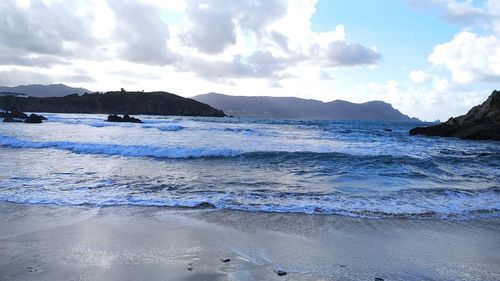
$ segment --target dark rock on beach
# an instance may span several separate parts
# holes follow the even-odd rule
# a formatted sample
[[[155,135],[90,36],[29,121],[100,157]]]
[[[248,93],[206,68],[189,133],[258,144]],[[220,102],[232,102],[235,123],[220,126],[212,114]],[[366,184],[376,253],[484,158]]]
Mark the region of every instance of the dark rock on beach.
[[[231,259],[229,258],[225,258],[223,259],[220,260],[224,263],[227,263],[231,261]]]
[[[287,274],[287,272],[282,270],[278,270],[277,273],[278,276],[283,276]]]
[[[138,123],[144,123],[140,119],[132,117],[128,115],[123,115],[125,116],[121,117],[115,114],[111,114],[113,115],[109,115],[107,119],[108,122],[119,122]]]
[[[483,104],[473,107],[467,114],[458,117],[452,118],[445,122],[437,125],[426,127],[417,127],[410,130],[409,135],[422,135],[448,137],[455,137],[464,139],[487,140],[495,140],[500,141],[500,91],[495,90]]]

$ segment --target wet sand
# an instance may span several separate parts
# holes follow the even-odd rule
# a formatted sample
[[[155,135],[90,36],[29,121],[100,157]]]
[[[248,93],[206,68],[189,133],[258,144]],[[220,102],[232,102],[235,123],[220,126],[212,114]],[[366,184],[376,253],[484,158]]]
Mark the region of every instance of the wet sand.
[[[182,210],[148,207],[70,207],[0,203],[0,280],[374,280],[380,278],[387,280],[500,280],[500,219],[461,221],[382,219],[369,219],[328,216],[210,210]],[[286,275],[278,277],[277,270],[287,271]]]

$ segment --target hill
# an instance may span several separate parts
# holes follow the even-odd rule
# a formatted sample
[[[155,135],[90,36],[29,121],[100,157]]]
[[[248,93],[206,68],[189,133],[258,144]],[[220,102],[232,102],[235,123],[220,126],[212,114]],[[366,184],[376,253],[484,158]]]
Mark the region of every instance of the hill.
[[[32,97],[0,96],[0,108],[6,109],[13,106],[22,111],[29,112],[77,113],[127,114],[132,115],[142,114],[151,115],[169,115],[192,116],[205,116],[220,117],[225,116],[224,112],[198,101],[165,92],[108,92],[103,94],[98,93],[80,95],[74,94],[62,97],[48,97],[44,98]]]
[[[76,93],[80,95],[93,92],[83,88],[75,88],[67,86],[63,84],[55,84],[47,85],[33,84],[31,85],[23,85],[12,87],[0,86],[0,92],[4,92],[13,93],[23,94],[34,97],[60,97]]]
[[[310,100],[291,97],[242,96],[232,96],[214,93],[210,93],[193,97],[194,99],[220,109],[229,115],[268,118],[286,118],[309,119],[342,120],[366,120],[389,121],[420,121],[403,114],[389,104],[381,101],[374,101],[358,104],[340,100],[325,103],[317,100]]]

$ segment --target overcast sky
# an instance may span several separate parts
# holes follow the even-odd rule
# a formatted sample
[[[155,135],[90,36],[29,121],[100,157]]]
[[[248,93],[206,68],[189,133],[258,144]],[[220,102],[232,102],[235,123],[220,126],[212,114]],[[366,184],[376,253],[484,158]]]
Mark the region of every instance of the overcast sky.
[[[164,90],[187,97],[210,92],[240,95],[293,96],[327,101],[342,99],[354,102],[381,100],[388,102],[406,114],[428,120],[443,119],[465,113],[470,107],[483,102],[493,89],[500,89],[500,0],[379,0],[375,1],[359,0],[240,0],[81,0],[0,0],[0,85],[63,83],[96,91],[115,90],[123,87],[128,90]]]

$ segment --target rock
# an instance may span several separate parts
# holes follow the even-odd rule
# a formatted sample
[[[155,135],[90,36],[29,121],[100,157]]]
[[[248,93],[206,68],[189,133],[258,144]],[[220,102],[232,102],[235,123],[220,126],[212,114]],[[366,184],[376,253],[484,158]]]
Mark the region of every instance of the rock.
[[[123,122],[139,123],[143,123],[142,122],[141,120],[137,118],[131,117],[128,115],[124,115],[123,120]]]
[[[387,128],[383,130],[386,132],[392,132],[392,129]]]
[[[31,114],[31,115],[23,121],[26,123],[33,123],[35,124],[42,123],[42,120],[46,120],[47,119],[43,116],[35,114]]]
[[[437,136],[446,137],[455,137],[464,139],[487,140],[495,140],[500,141],[500,91],[495,90],[483,104],[473,107],[467,114],[458,117],[452,118],[445,122],[437,125],[426,127],[417,127],[410,130],[409,135],[416,135]]]
[[[115,114],[111,114],[113,115],[108,115],[107,121],[110,122],[122,122],[139,123],[143,123],[140,119],[132,117],[128,115],[124,115],[124,117],[121,117]]]
[[[382,278],[378,278],[378,277],[373,280],[378,281],[384,281],[384,279]]]
[[[223,259],[220,260],[224,263],[227,263],[231,261],[231,259],[229,258],[225,258]]]
[[[20,119],[9,117],[5,117],[3,121],[3,122],[16,123],[20,123],[25,122],[21,119]]]
[[[113,115],[108,115],[107,122],[122,122],[123,119],[119,116],[115,114],[111,114]]]
[[[287,274],[287,272],[282,270],[278,270],[277,273],[278,276],[283,276]]]
[[[15,107],[11,107],[6,111],[0,112],[0,117],[7,118],[9,117],[15,119],[25,119],[29,117],[26,114],[19,110]]]

